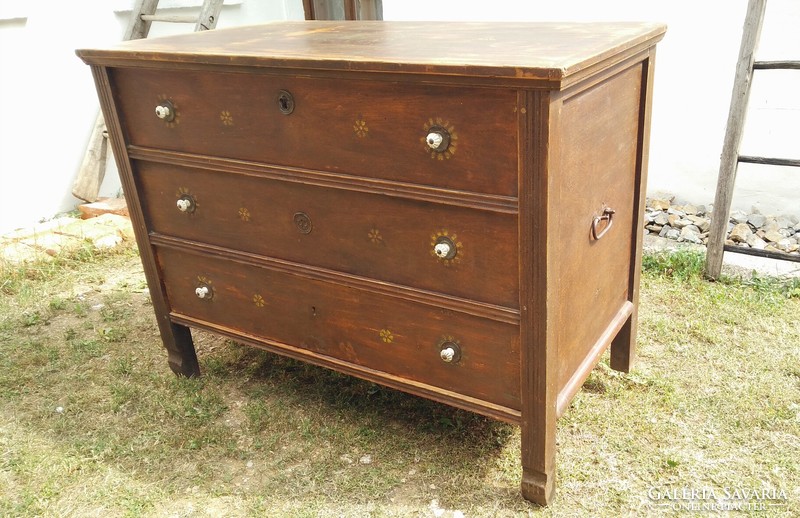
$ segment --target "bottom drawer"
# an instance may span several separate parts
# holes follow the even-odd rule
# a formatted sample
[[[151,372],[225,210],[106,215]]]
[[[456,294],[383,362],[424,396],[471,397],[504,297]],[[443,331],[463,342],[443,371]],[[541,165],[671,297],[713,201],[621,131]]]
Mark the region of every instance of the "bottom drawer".
[[[519,340],[518,326],[398,298],[307,276],[301,271],[290,273],[218,258],[209,258],[197,252],[158,246],[157,257],[172,313],[303,349],[412,381],[425,384],[516,410],[520,409]],[[450,349],[454,354],[450,362],[445,361]]]

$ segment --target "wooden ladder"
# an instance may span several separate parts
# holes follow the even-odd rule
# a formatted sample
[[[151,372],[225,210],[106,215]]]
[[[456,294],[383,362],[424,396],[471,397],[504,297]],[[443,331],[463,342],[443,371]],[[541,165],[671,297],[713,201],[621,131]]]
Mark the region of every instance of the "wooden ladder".
[[[177,15],[161,14],[157,12],[159,0],[137,0],[132,12],[131,20],[124,35],[123,40],[143,39],[148,36],[152,22],[189,23],[194,23],[194,32],[215,29],[223,4],[224,0],[204,0],[198,15]],[[72,189],[72,193],[75,197],[90,202],[96,201],[105,172],[108,150],[107,135],[103,117],[101,112],[97,118],[82,162],[75,182]]]
[[[777,252],[727,245],[725,243],[736,174],[739,163],[749,163],[769,165],[800,167],[800,159],[747,156],[739,154],[753,74],[754,70],[773,70],[800,69],[800,61],[755,61],[754,54],[760,37],[767,0],[750,0],[748,4],[732,95],[721,159],[717,186],[707,247],[705,274],[709,279],[717,279],[721,272],[723,257],[725,251],[800,262],[800,257]]]

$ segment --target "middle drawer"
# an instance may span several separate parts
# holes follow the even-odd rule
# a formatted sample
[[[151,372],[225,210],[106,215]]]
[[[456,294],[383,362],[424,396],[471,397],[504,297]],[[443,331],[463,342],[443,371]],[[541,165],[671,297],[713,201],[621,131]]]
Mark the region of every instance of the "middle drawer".
[[[322,187],[243,174],[236,174],[150,162],[138,161],[134,166],[148,229],[155,232],[251,253],[258,254],[511,308],[518,308],[518,276],[517,215],[508,214],[328,187]]]

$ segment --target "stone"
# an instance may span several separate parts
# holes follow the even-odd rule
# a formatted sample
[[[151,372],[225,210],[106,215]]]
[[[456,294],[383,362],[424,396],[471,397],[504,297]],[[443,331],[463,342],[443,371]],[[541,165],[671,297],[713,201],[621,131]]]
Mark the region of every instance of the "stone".
[[[781,228],[777,222],[774,218],[767,218],[766,222],[760,227],[766,232],[777,231]]]
[[[682,210],[686,215],[695,215],[699,212],[696,206],[689,204],[685,205],[683,205]]]
[[[680,216],[675,214],[669,214],[668,217],[668,224],[673,227],[675,227],[677,222],[680,220]]]
[[[748,219],[748,215],[743,211],[738,210],[731,212],[730,219],[736,224],[746,223]]]
[[[685,212],[682,211],[672,207],[668,209],[667,210],[668,214],[670,214],[677,215],[681,217],[685,216]]]
[[[800,232],[800,223],[796,224],[792,227],[796,232]]]
[[[677,229],[665,226],[664,229],[668,229],[663,237],[665,237],[669,239],[677,240],[680,236],[681,235],[681,231]]]
[[[659,233],[662,230],[663,226],[654,224],[651,224],[646,226],[645,227],[646,230],[651,231],[655,233]]]
[[[670,208],[670,201],[667,199],[660,199],[656,198],[649,200],[647,205],[652,208],[658,210],[666,210]]]
[[[785,237],[791,237],[794,233],[794,232],[788,229],[784,228],[781,228],[776,231]]]
[[[690,220],[684,218],[680,218],[670,224],[672,226],[679,229],[693,224]]]
[[[681,230],[685,229],[687,232],[691,232],[700,235],[701,231],[700,230],[696,225],[691,224],[686,226]]]
[[[695,208],[697,209],[696,215],[706,215],[707,211],[707,209],[705,205],[699,205]]]
[[[800,224],[800,219],[795,215],[789,215],[788,217],[789,219],[792,223],[794,225]]]
[[[765,241],[754,234],[752,234],[747,238],[746,242],[751,248],[756,249],[763,250],[766,246],[767,243]]]
[[[701,232],[707,231],[710,227],[710,219],[700,216],[688,214],[686,218],[699,228]]]
[[[655,216],[652,222],[658,225],[663,226],[669,223],[669,215],[663,212],[658,212]]]
[[[749,226],[745,222],[740,224],[735,225],[729,236],[729,239],[737,243],[742,243],[746,242],[748,236],[752,235],[752,231]]]
[[[764,238],[765,240],[770,242],[777,243],[787,238],[786,236],[776,231],[770,231],[765,233]]]
[[[696,226],[692,225],[688,225],[681,230],[679,238],[679,241],[692,242],[690,243],[702,244],[702,240],[699,234],[699,230]]]
[[[791,227],[797,222],[793,222],[788,216],[783,215],[776,218],[776,222],[779,228],[780,228],[786,229]]]
[[[763,226],[766,222],[766,217],[760,214],[754,213],[748,214],[747,222],[754,226],[754,227],[759,228]]]
[[[776,246],[779,250],[787,252],[791,250],[790,249],[793,243],[788,239],[784,239],[776,243]]]

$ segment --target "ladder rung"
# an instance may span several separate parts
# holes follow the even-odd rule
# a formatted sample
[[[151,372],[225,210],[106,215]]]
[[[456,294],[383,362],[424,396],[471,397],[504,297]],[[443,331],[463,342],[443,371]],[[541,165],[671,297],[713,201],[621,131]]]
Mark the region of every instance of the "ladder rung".
[[[724,245],[724,251],[756,256],[788,261],[800,262],[800,255],[791,254],[783,252],[779,252],[767,250],[757,249],[733,245]]]
[[[775,158],[751,156],[740,155],[737,160],[740,162],[766,165],[785,166],[800,167],[800,159]]]
[[[152,15],[142,14],[140,18],[144,21],[152,22],[153,21],[175,23],[195,23],[199,20],[197,15],[170,15],[154,14]]]
[[[764,70],[769,69],[800,69],[800,61],[792,60],[784,60],[780,61],[755,61],[753,65],[753,69],[760,69]]]

